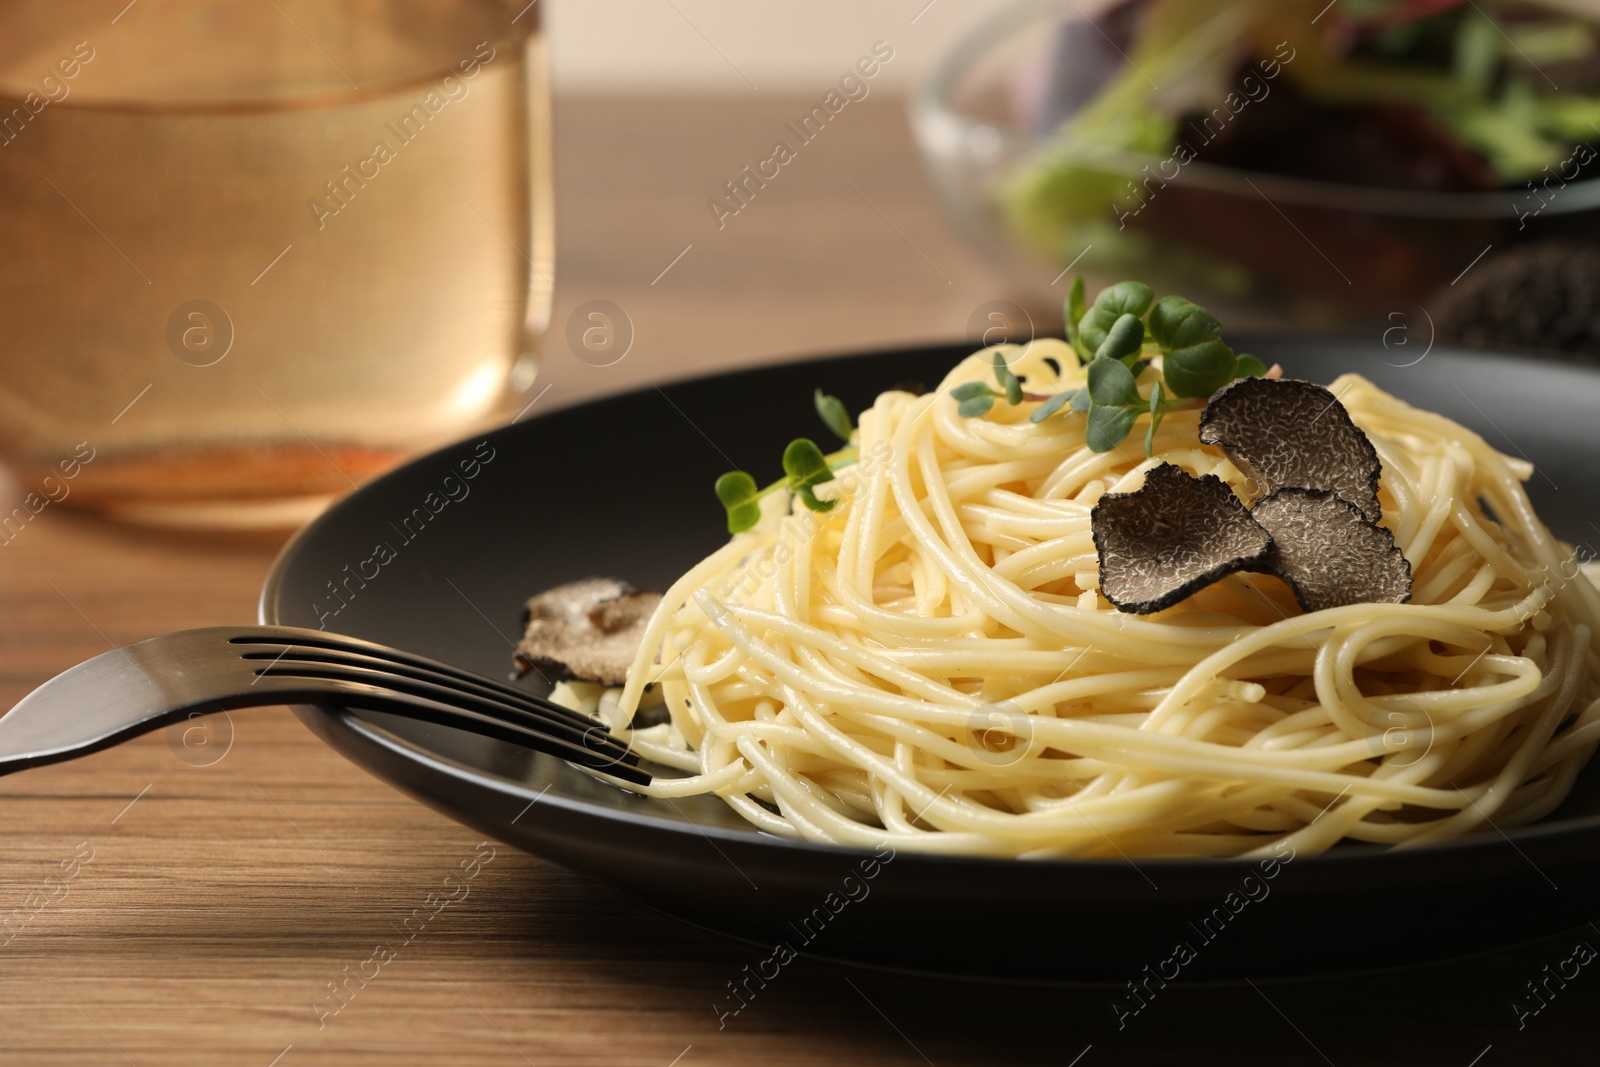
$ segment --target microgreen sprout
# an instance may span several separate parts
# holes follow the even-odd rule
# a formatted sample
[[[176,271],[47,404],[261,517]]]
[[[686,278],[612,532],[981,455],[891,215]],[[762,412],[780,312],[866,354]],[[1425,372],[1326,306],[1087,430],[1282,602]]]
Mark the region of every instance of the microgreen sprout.
[[[958,401],[960,414],[964,417],[972,417],[984,414],[990,410],[997,399],[1006,399],[1012,406],[1021,403],[1026,397],[1021,382],[1010,369],[1002,354],[998,351],[993,354],[993,374],[1000,389],[995,389],[982,382],[965,383],[952,389],[950,395]]]
[[[1101,290],[1093,304],[1087,305],[1083,279],[1077,278],[1066,301],[1067,340],[1086,369],[1086,384],[1081,388],[1043,396],[1025,393],[999,354],[995,353],[995,375],[1003,392],[980,382],[965,383],[951,391],[962,417],[976,417],[987,413],[1001,397],[1014,405],[1026,399],[1043,401],[1030,415],[1030,422],[1041,423],[1064,411],[1086,416],[1085,437],[1091,451],[1104,452],[1117,448],[1127,439],[1140,415],[1150,416],[1144,444],[1147,456],[1153,452],[1155,434],[1164,416],[1173,410],[1199,407],[1218,389],[1237,378],[1267,375],[1267,367],[1254,356],[1235,353],[1221,338],[1221,325],[1215,317],[1184,297],[1168,296],[1156,300],[1150,286],[1127,280]],[[1147,397],[1139,392],[1138,381],[1158,355],[1163,366]]]
[[[845,405],[836,397],[826,394],[819,388],[814,391],[814,405],[818,415],[833,434],[846,443],[850,441],[854,428],[853,421]]]
[[[816,512],[830,511],[836,504],[835,500],[821,501],[814,495],[814,486],[833,480],[834,474],[827,459],[815,443],[808,439],[801,438],[791,442],[785,450],[782,462],[790,490],[798,496],[809,510]]]
[[[811,511],[822,513],[832,510],[838,501],[818,499],[814,487],[834,479],[834,472],[857,461],[857,448],[849,443],[855,427],[848,411],[840,400],[817,389],[814,394],[814,405],[819,416],[832,432],[847,443],[845,448],[826,456],[815,442],[807,438],[794,439],[786,448],[782,460],[785,476],[763,488],[745,471],[730,471],[716,480],[714,491],[726,510],[729,533],[740,533],[753,528],[761,518],[760,500],[778,489],[785,489],[794,494]]]

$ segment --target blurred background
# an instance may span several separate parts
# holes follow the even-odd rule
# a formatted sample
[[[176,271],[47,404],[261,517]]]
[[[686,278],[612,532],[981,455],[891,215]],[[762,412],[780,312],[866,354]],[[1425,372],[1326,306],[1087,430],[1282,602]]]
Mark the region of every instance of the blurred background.
[[[686,134],[680,166],[716,188],[759,154],[761,117],[793,119],[823,90],[854,40],[891,40],[896,51],[854,113],[862,139],[804,163],[810,193],[854,183],[851,196],[811,205],[836,219],[883,207],[860,188],[860,173],[898,167],[903,247],[912,238],[947,292],[935,296],[901,264],[869,267],[870,226],[847,237],[819,220],[811,238],[853,248],[826,275],[790,279],[823,298],[858,307],[861,282],[887,301],[876,318],[847,320],[864,343],[973,334],[974,324],[1055,330],[1069,265],[1094,283],[1137,275],[1207,300],[1236,328],[1333,332],[1379,340],[1407,359],[1436,339],[1592,361],[1600,352],[1593,140],[1600,139],[1600,65],[1594,0],[1476,3],[1460,0],[1299,0],[1284,3],[1088,0],[838,4],[796,9],[640,2],[550,11],[556,90],[576,107],[630,93],[693,99],[751,118],[749,160],[724,147],[716,130],[692,124],[689,107],[662,121]],[[783,228],[805,205],[746,180],[711,209],[719,236],[754,242],[806,240]],[[772,266],[758,261],[717,281],[752,302],[774,297]],[[838,321],[822,315],[785,322],[798,347],[838,347]]]
[[[1323,330],[1368,338],[1408,358],[1440,340],[1593,359],[1600,349],[1595,139],[1600,139],[1600,41],[1590,0],[1013,0],[885,0],[734,4],[705,0],[338,0],[11,0],[0,16],[0,235],[19,253],[0,265],[0,312],[10,327],[0,365],[0,456],[14,481],[12,537],[48,504],[91,507],[136,524],[195,529],[290,529],[362,480],[476,427],[723,366],[927,341],[1016,339],[1060,329],[1062,299],[1080,272],[1093,286],[1131,275],[1210,304],[1233,330]]]
[[[737,360],[748,361],[962,337],[980,304],[1006,295],[1007,285],[948,225],[926,179],[907,111],[908,100],[955,44],[998,10],[993,2],[938,0],[735,5],[708,0],[626,0],[618,3],[550,5],[548,15],[556,105],[558,269],[553,323],[559,328],[588,300],[613,299],[631,317],[636,347],[619,363],[599,368],[574,357],[565,339],[554,339],[543,367],[550,400],[565,402],[609,389],[619,381],[681,376]],[[854,71],[864,89],[807,145],[788,130]],[[763,189],[743,176],[769,159],[778,139],[791,144],[797,153]],[[855,65],[879,42],[893,54],[869,80]],[[726,188],[734,180],[748,205],[719,218],[707,201],[739,207]],[[584,207],[590,196],[608,198],[604,211]]]

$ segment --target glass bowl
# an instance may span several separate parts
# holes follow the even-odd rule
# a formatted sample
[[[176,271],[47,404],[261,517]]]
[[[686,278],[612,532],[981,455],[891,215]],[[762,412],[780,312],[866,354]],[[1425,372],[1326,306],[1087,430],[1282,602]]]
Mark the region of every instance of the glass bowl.
[[[1409,191],[1304,179],[1207,163],[1202,157],[1177,165],[1173,158],[1079,143],[1067,149],[1050,136],[1071,111],[1059,114],[1062,82],[1092,83],[1126,60],[1109,51],[1109,68],[1085,62],[1066,70],[1054,60],[1061,43],[1071,33],[1107,35],[1074,0],[1022,0],[978,27],[941,62],[910,102],[912,126],[938,196],[956,229],[1000,269],[1020,297],[1058,307],[1074,272],[1098,278],[1133,277],[1226,307],[1252,309],[1265,320],[1327,321],[1407,310],[1458,279],[1493,247],[1552,236],[1600,241],[1600,178],[1558,178],[1544,186],[1485,192]],[[1054,232],[1021,232],[1004,208],[1008,188],[1028,166],[1049,153],[1070,152],[1074,173],[1106,190],[1102,211],[1061,211]]]

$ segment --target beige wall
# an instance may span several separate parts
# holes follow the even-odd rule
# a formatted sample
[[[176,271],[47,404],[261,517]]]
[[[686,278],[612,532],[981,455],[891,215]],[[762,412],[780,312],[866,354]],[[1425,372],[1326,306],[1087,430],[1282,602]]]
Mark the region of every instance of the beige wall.
[[[1008,0],[870,0],[539,0],[549,29],[557,91],[597,93],[641,91],[682,92],[726,91],[736,93],[810,91],[830,84],[877,40],[887,41],[896,55],[877,80],[877,86],[901,88],[914,83],[969,27],[1009,5]]]
[[[847,64],[881,38],[896,47],[896,60],[886,69],[878,84],[900,88],[913,83],[968,29],[1016,0],[862,0],[541,0],[555,49],[557,90],[596,93],[646,90],[667,92],[752,91],[751,82],[761,90],[810,91],[837,78]],[[1600,15],[1600,0],[1543,0],[1550,5]],[[1095,9],[1109,0],[1057,0],[1063,11]]]

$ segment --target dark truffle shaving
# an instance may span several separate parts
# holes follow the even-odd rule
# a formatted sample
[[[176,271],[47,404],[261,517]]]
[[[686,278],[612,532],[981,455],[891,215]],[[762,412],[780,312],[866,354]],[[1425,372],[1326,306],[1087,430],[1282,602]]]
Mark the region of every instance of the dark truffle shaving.
[[[1235,571],[1263,565],[1272,543],[1267,533],[1251,516],[1229,486],[1213,474],[1197,478],[1171,463],[1152,467],[1139,491],[1103,495],[1090,515],[1098,555],[1101,593],[1121,611],[1145,615],[1166,609]]]
[[[1306,381],[1241,378],[1215,393],[1200,420],[1200,440],[1218,446],[1264,493],[1248,512],[1229,486],[1213,474],[1198,479],[1167,463],[1152,469],[1138,492],[1105,495],[1090,515],[1099,560],[1101,593],[1119,610],[1143,615],[1164,609],[1233,572],[1248,571],[1275,575],[1287,582],[1302,610],[1310,612],[1357,603],[1405,603],[1412,593],[1412,569],[1390,531],[1378,525],[1380,464],[1374,447],[1330,390]]]
[[[1413,590],[1411,567],[1389,530],[1368,520],[1355,505],[1324,489],[1283,488],[1257,503],[1250,514],[1271,535],[1272,547],[1261,570],[1279,576],[1289,585],[1302,609],[1308,612],[1358,603],[1405,603]]]
[[[646,626],[661,599],[660,593],[638,591],[623,581],[606,578],[590,578],[551,589],[527,601],[525,633],[513,656],[519,676],[536,669],[555,680],[583,680],[610,686],[622,685],[642,642]]]
[[[1291,379],[1241,378],[1215,392],[1200,418],[1199,437],[1203,443],[1219,446],[1234,464],[1257,485],[1263,498],[1285,487],[1329,490],[1358,507],[1366,518],[1376,523],[1382,516],[1377,493],[1382,469],[1375,448],[1331,391],[1310,381]]]

